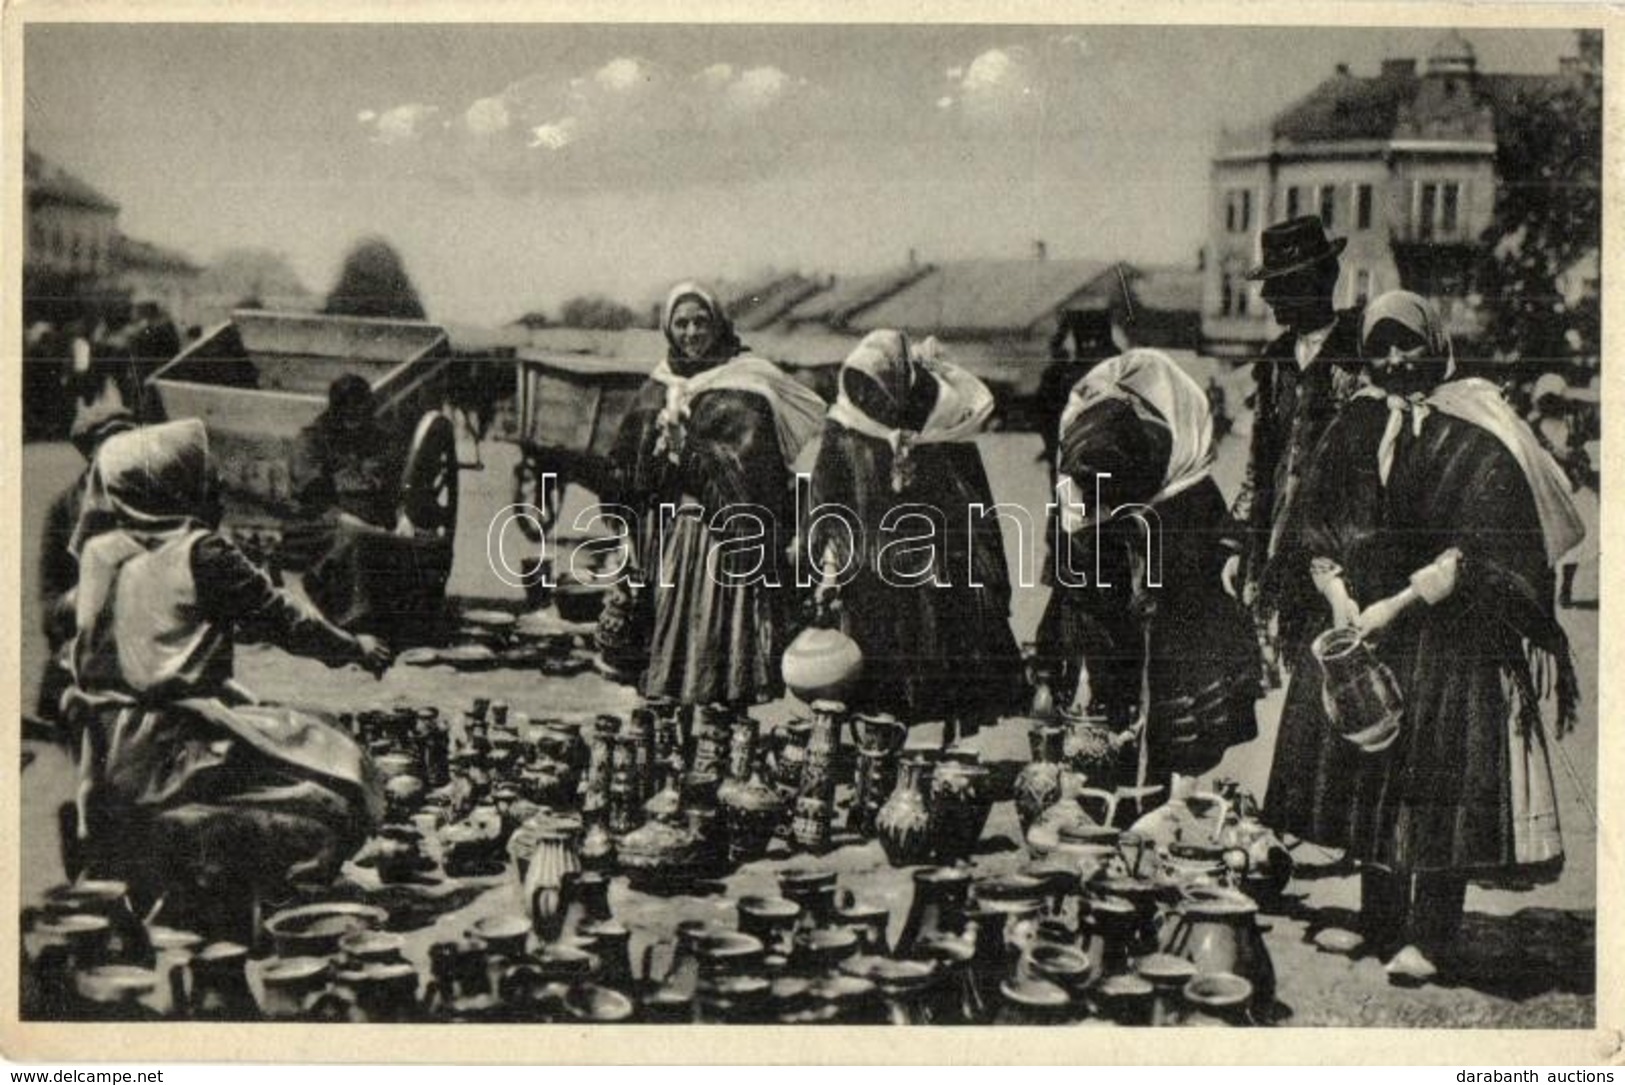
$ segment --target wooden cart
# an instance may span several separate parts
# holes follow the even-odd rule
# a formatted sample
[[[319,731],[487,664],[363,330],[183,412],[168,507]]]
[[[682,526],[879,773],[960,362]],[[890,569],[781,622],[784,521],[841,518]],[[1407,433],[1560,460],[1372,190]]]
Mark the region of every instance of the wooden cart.
[[[292,471],[300,434],[326,410],[329,384],[342,375],[359,374],[369,382],[375,397],[375,417],[406,451],[396,496],[397,513],[419,534],[455,535],[459,488],[455,430],[447,405],[452,357],[445,330],[427,322],[326,316],[241,310],[228,322],[194,344],[148,378],[163,418],[201,418],[208,428],[226,513],[226,526],[257,541],[274,553],[283,521],[297,517]]]

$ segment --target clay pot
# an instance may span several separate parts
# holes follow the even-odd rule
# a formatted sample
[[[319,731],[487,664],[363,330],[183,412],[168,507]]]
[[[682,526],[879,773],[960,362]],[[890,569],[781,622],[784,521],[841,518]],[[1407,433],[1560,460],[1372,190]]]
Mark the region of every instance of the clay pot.
[[[535,847],[523,885],[522,895],[535,932],[545,942],[553,941],[557,936],[564,905],[563,888],[568,877],[579,873],[582,868],[576,848],[577,833],[561,825],[540,829],[535,835]]]
[[[1315,638],[1310,648],[1324,675],[1323,702],[1329,719],[1343,737],[1366,753],[1379,753],[1391,746],[1399,734],[1404,712],[1403,694],[1395,675],[1377,656],[1358,630],[1350,627],[1328,629]]]
[[[794,901],[777,897],[745,896],[736,903],[737,923],[740,932],[751,935],[761,940],[769,953],[788,953],[792,947],[796,928],[803,912],[802,906]]]
[[[1196,975],[1183,988],[1183,998],[1191,1013],[1186,1023],[1193,1025],[1244,1026],[1252,1023],[1247,1009],[1254,999],[1253,987],[1245,978],[1225,973]]]
[[[969,872],[958,868],[928,867],[914,872],[914,891],[908,914],[893,949],[894,956],[903,957],[909,956],[919,942],[942,934],[959,936],[966,926],[971,880]]]
[[[388,913],[376,906],[345,902],[329,902],[302,906],[278,912],[265,921],[265,930],[271,936],[277,955],[284,958],[331,958],[338,953],[340,940],[355,931],[377,929],[387,923]]]
[[[820,699],[843,699],[861,674],[864,657],[857,643],[839,630],[812,627],[802,631],[785,650],[781,664],[781,672],[786,688],[807,704]]]
[[[1033,758],[1018,774],[1013,785],[1014,799],[1022,832],[1024,836],[1041,813],[1061,798],[1061,781],[1065,728],[1051,725],[1035,725],[1029,733],[1033,748]]]
[[[989,771],[985,766],[947,761],[936,767],[931,786],[932,840],[936,861],[941,864],[968,861],[974,853],[991,811],[993,799],[988,786]]]
[[[1153,1026],[1162,1027],[1180,1024],[1183,1018],[1181,992],[1197,973],[1196,967],[1189,959],[1165,953],[1155,953],[1142,958],[1137,962],[1136,971],[1139,976],[1151,983],[1155,990],[1150,1022]]]
[[[781,897],[799,905],[802,910],[801,927],[806,928],[821,928],[831,925],[836,907],[836,875],[834,871],[814,868],[785,870],[780,872],[778,880]]]
[[[263,997],[262,1009],[266,1017],[276,1020],[296,1020],[305,1017],[309,1012],[313,998],[327,986],[330,974],[330,962],[320,957],[279,957],[267,963],[260,974]]]
[[[1166,951],[1192,960],[1200,974],[1231,973],[1251,983],[1254,1006],[1265,1009],[1273,1003],[1276,985],[1273,963],[1257,922],[1257,904],[1238,891],[1216,888],[1203,888],[1191,891],[1182,903],[1166,943]]]
[[[910,866],[929,862],[933,848],[931,809],[928,796],[935,766],[929,761],[916,757],[903,760],[898,785],[875,816],[875,830],[889,863],[894,866]]]
[[[1055,983],[1040,977],[1005,980],[1000,987],[1002,1002],[996,1021],[1002,1025],[1052,1025],[1064,1022],[1072,1014],[1073,1002],[1066,989]]]
[[[190,1000],[190,1014],[194,1019],[208,1021],[249,1021],[259,1017],[259,1010],[249,985],[246,972],[249,953],[247,947],[233,943],[217,942],[202,947],[191,963],[193,982]]]

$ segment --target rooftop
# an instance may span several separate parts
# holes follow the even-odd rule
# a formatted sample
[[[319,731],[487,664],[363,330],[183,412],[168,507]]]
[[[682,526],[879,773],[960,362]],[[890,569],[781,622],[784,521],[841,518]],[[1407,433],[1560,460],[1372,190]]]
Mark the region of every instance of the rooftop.
[[[118,213],[119,205],[86,182],[66,171],[47,162],[42,156],[30,149],[25,151],[25,189],[30,207],[39,203],[56,203],[99,211]]]
[[[1036,259],[1019,260],[970,260],[942,263],[895,294],[855,314],[849,323],[856,329],[895,328],[951,335],[979,336],[1027,333],[1119,266],[1110,262]]]

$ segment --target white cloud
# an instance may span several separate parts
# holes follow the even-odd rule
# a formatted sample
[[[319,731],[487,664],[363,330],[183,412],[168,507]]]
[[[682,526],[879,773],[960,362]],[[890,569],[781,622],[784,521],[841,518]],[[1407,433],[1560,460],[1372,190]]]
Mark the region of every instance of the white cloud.
[[[776,67],[767,66],[746,70],[728,87],[727,94],[729,102],[736,107],[747,110],[756,110],[768,106],[782,96],[790,82],[790,76]]]
[[[710,87],[719,88],[726,86],[733,79],[734,69],[732,65],[724,62],[720,62],[711,65],[699,72],[695,78]]]
[[[491,135],[504,131],[510,126],[511,118],[506,101],[500,96],[479,99],[473,103],[465,113],[464,120],[469,130],[478,135]]]
[[[543,148],[553,151],[561,150],[576,140],[580,123],[573,117],[566,117],[555,123],[548,123],[536,126],[531,129],[532,138],[529,147],[533,148]]]
[[[938,98],[936,104],[938,108],[944,110],[949,109],[955,104],[956,100],[952,95],[945,95]]]
[[[634,58],[622,58],[611,60],[593,75],[598,84],[608,90],[619,92],[625,92],[635,89],[642,83],[646,83],[652,78],[648,69],[641,61]]]
[[[964,76],[964,68],[961,66],[954,66],[947,69],[945,73],[946,78],[951,81],[956,83],[962,80]]]
[[[367,109],[357,112],[357,119],[359,123],[365,124],[369,124],[376,120],[378,115],[375,110]]]
[[[1011,54],[999,49],[991,49],[976,57],[962,79],[962,85],[967,93],[974,93],[1001,88],[1009,85],[1014,79],[1019,78],[1019,70]]]
[[[938,108],[946,110],[957,106],[965,115],[990,124],[1003,125],[1032,113],[1045,88],[1045,82],[1033,57],[1023,48],[988,48],[973,59],[952,86],[954,101],[938,100]]]
[[[376,118],[374,140],[381,143],[392,144],[410,141],[420,137],[422,125],[440,111],[436,106],[419,103],[408,103],[386,111]]]
[[[1066,48],[1074,50],[1081,55],[1086,55],[1090,52],[1087,40],[1080,35],[1073,33],[1069,33],[1050,40]]]

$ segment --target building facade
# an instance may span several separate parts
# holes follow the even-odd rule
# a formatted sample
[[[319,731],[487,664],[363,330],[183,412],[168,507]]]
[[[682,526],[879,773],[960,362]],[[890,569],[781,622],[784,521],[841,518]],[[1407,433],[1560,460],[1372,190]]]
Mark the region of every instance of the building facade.
[[[108,274],[113,265],[119,205],[73,175],[53,167],[31,150],[25,150],[25,209],[26,227],[25,274],[30,277],[76,277],[88,280],[98,279]]]
[[[1497,113],[1510,101],[1564,75],[1499,75],[1479,72],[1472,44],[1455,32],[1443,36],[1420,67],[1413,59],[1386,60],[1376,76],[1357,76],[1340,64],[1331,78],[1256,131],[1225,134],[1212,164],[1202,323],[1205,345],[1213,354],[1250,355],[1278,331],[1246,271],[1259,261],[1259,235],[1264,226],[1301,214],[1319,214],[1333,236],[1347,238],[1336,302],[1345,308],[1395,288],[1412,289],[1436,301],[1455,336],[1469,344],[1480,329],[1479,300],[1473,291],[1472,270],[1483,254],[1482,238],[1494,219],[1497,188]]]

